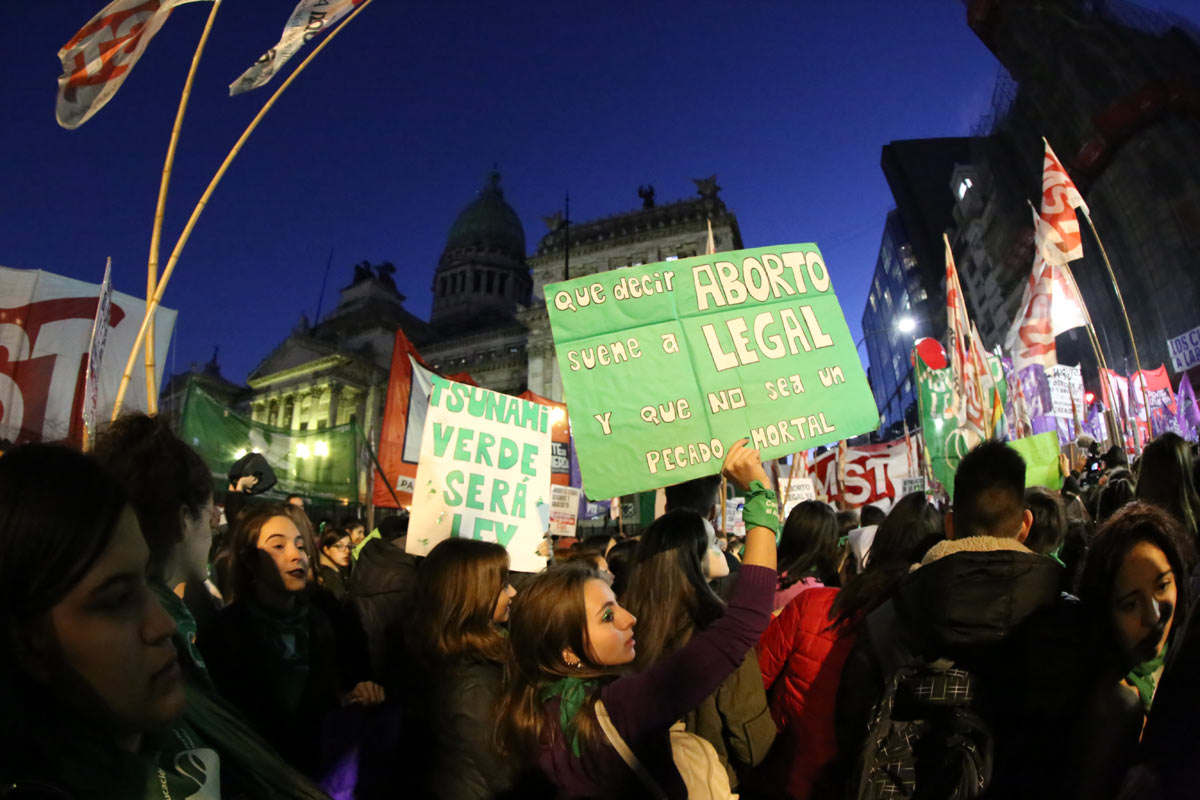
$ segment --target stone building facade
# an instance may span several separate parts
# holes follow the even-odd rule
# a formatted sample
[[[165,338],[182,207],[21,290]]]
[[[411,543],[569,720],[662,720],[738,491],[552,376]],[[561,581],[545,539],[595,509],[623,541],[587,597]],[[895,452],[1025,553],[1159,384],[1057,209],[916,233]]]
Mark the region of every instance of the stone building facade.
[[[737,218],[718,195],[720,190],[715,175],[706,179],[694,180],[698,196],[661,205],[656,204],[653,187],[643,187],[638,191],[643,200],[643,208],[580,223],[563,220],[560,214],[545,219],[550,231],[543,236],[534,255],[529,260],[533,274],[533,301],[519,313],[519,319],[528,331],[528,388],[543,396],[562,402],[562,384],[543,292],[547,284],[609,270],[700,255],[706,251],[709,221],[717,251],[742,249],[743,244]]]

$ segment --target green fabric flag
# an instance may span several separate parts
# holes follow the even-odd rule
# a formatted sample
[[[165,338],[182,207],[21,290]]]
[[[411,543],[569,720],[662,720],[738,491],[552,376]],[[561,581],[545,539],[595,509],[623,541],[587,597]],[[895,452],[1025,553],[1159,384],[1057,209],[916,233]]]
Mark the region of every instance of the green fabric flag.
[[[917,356],[915,372],[918,384],[922,431],[934,475],[952,498],[954,487],[954,476],[960,461],[981,440],[978,434],[961,425],[956,412],[953,375],[951,368],[937,370],[928,368]],[[985,403],[986,415],[989,421],[993,420],[994,396],[999,393],[1001,408],[1007,403],[1007,388],[1000,359],[990,355],[988,359],[990,372],[996,383],[995,389],[988,391]],[[1008,429],[1006,417],[1002,414],[996,422],[993,437],[999,439],[1005,438]]]
[[[1059,490],[1063,482],[1059,464],[1059,456],[1060,450],[1057,431],[1050,431],[1010,441],[1009,445],[1019,452],[1027,463],[1026,486],[1043,486],[1053,491]]]
[[[745,436],[766,460],[871,431],[879,425],[878,412],[825,264],[817,246],[810,243],[741,250],[603,272],[545,286],[544,291],[586,493],[592,499],[631,494],[720,472],[726,447]]]
[[[353,423],[314,431],[283,429],[256,422],[222,404],[193,382],[189,385],[180,428],[180,437],[198,452],[212,472],[215,491],[221,496],[228,487],[228,468],[248,451],[262,452],[279,479],[272,493],[292,493],[347,502],[358,502],[358,488],[356,443]]]

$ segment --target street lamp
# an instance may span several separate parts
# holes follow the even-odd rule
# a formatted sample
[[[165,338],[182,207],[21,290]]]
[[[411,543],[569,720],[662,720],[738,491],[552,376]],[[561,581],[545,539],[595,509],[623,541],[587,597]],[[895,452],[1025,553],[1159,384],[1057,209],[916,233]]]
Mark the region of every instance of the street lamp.
[[[907,334],[913,332],[917,326],[917,321],[911,316],[905,315],[896,320],[895,329],[901,333]],[[856,351],[864,343],[869,336],[887,332],[891,329],[885,328],[880,328],[867,331],[866,330],[856,344]]]

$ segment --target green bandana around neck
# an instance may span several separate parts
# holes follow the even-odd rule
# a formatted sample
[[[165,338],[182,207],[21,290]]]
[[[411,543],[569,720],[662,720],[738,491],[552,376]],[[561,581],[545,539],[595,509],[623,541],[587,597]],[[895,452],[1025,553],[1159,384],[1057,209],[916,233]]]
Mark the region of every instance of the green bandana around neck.
[[[577,757],[581,756],[578,727],[575,722],[575,718],[598,681],[594,679],[568,676],[542,687],[538,695],[543,704],[556,696],[560,696],[560,725],[565,737],[570,740],[572,753]]]
[[[1163,666],[1170,642],[1164,642],[1163,646],[1157,656],[1151,660],[1135,666],[1126,676],[1126,680],[1136,688],[1146,713],[1149,713],[1156,688],[1155,674]]]

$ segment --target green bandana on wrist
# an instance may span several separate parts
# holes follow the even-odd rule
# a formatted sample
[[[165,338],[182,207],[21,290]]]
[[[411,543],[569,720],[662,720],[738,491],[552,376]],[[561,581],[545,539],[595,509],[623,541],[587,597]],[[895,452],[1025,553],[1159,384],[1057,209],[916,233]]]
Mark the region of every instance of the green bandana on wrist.
[[[780,528],[778,516],[778,505],[775,491],[766,487],[761,481],[755,480],[750,482],[743,509],[743,518],[747,532],[754,527],[765,527],[772,531],[778,539]]]
[[[575,718],[597,682],[596,680],[577,677],[565,677],[542,688],[539,693],[540,700],[544,703],[556,696],[560,696],[560,725],[565,737],[570,741],[572,753],[577,757],[581,756],[578,728],[575,722]]]

